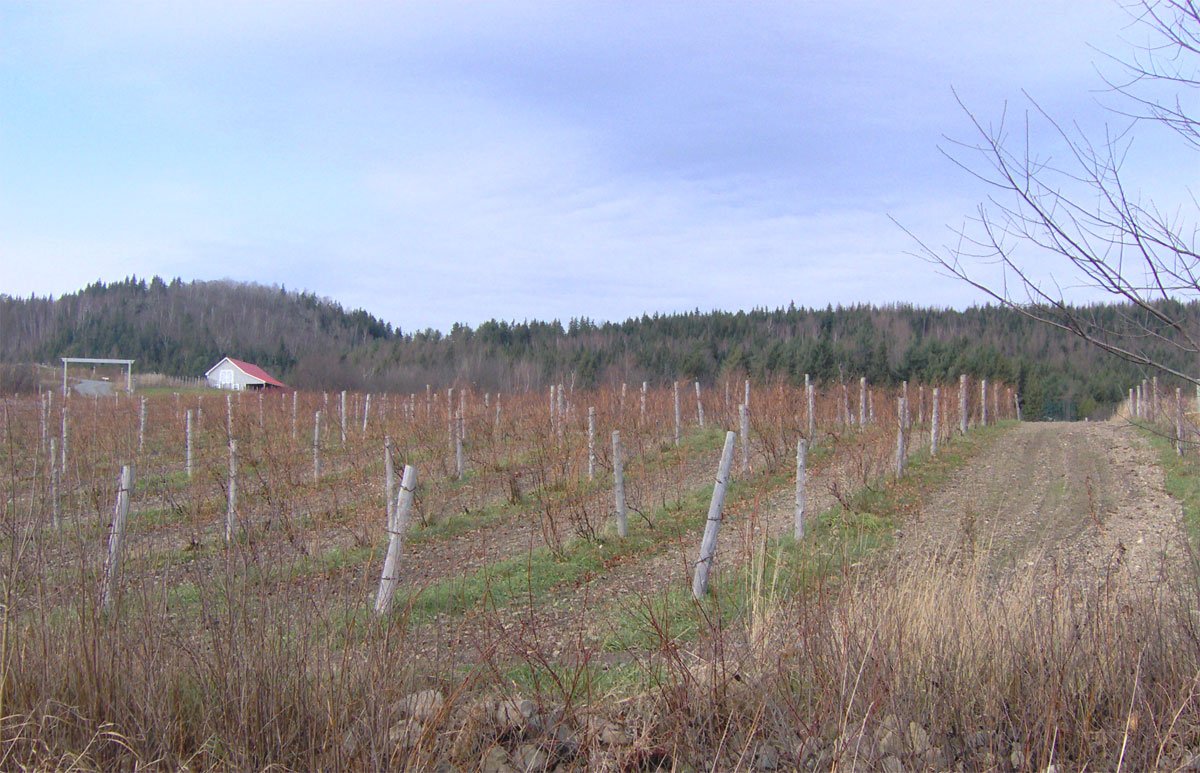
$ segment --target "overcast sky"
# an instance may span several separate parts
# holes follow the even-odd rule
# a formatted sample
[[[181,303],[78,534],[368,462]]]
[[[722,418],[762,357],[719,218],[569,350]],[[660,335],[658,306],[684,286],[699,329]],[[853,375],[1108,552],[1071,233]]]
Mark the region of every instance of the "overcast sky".
[[[1125,52],[1132,32],[1120,7],[1100,0],[761,2],[282,2],[88,2],[0,4],[0,293],[56,295],[129,275],[243,280],[303,289],[367,310],[407,330],[499,319],[621,319],[643,313],[865,302],[965,306],[979,297],[907,254],[914,246],[888,216],[937,244],[988,192],[938,153],[946,139],[972,136],[952,89],[985,120],[1024,107],[1022,89],[1054,113],[1093,127],[1104,121],[1095,68],[1107,66],[1100,51]]]

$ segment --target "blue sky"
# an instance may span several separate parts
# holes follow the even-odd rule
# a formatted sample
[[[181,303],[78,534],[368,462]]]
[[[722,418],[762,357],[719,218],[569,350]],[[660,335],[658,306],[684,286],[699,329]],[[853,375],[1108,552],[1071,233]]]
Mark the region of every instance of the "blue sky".
[[[0,293],[55,295],[128,275],[243,280],[310,290],[410,329],[501,319],[614,319],[654,312],[870,302],[963,306],[980,297],[907,254],[914,246],[889,216],[936,245],[988,192],[940,155],[946,137],[971,138],[952,89],[986,121],[1024,107],[1022,89],[1051,111],[1092,128],[1105,121],[1096,69],[1108,66],[1099,50],[1123,53],[1136,34],[1118,5],[1092,0],[1018,0],[1014,2],[640,2],[470,3],[208,2],[117,2],[7,3],[0,13]],[[1150,147],[1137,160],[1169,187],[1179,170]]]

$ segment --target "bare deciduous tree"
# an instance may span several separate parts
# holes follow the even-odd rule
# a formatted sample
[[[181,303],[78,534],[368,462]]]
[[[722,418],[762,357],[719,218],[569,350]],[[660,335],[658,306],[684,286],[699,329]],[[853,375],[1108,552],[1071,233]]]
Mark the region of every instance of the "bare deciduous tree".
[[[997,123],[986,122],[959,100],[974,129],[975,138],[943,150],[953,162],[991,187],[993,192],[955,232],[953,243],[934,248],[916,236],[917,254],[1005,306],[1076,335],[1124,359],[1200,384],[1200,369],[1186,365],[1200,349],[1200,256],[1196,249],[1196,198],[1166,209],[1145,198],[1124,166],[1135,137],[1158,143],[1157,131],[1181,142],[1181,160],[1195,164],[1189,153],[1200,149],[1200,110],[1193,106],[1200,80],[1200,8],[1191,0],[1144,0],[1128,7],[1136,29],[1149,32],[1148,42],[1125,58],[1110,57],[1120,76],[1106,79],[1107,91],[1119,101],[1112,114],[1120,129],[1107,128],[1101,138],[1091,137],[1075,123],[1057,119],[1026,93],[1030,107],[1017,127],[1005,112]],[[1043,135],[1067,152],[1054,157],[1035,138]],[[1098,290],[1120,305],[1090,308]],[[998,264],[1001,274],[992,274],[986,264]]]

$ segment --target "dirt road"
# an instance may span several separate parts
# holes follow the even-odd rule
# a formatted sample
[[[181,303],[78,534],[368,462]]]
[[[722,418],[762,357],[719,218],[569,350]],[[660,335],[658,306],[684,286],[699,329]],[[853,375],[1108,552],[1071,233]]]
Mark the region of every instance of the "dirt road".
[[[980,557],[996,584],[1030,573],[1095,583],[1119,573],[1134,584],[1152,583],[1168,575],[1186,556],[1180,517],[1180,505],[1164,491],[1163,474],[1146,439],[1127,423],[1117,421],[1090,423],[1026,423],[1005,434],[981,459],[959,472],[927,500],[918,517],[906,525],[895,550],[899,560],[910,561],[931,558],[963,564]]]

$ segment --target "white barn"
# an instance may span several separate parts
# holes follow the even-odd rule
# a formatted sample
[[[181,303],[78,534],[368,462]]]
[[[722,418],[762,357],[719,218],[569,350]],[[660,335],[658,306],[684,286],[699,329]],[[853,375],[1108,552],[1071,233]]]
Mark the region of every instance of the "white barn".
[[[209,386],[215,388],[238,390],[279,389],[288,389],[286,385],[269,375],[259,366],[229,357],[224,357],[207,371],[205,375]]]

